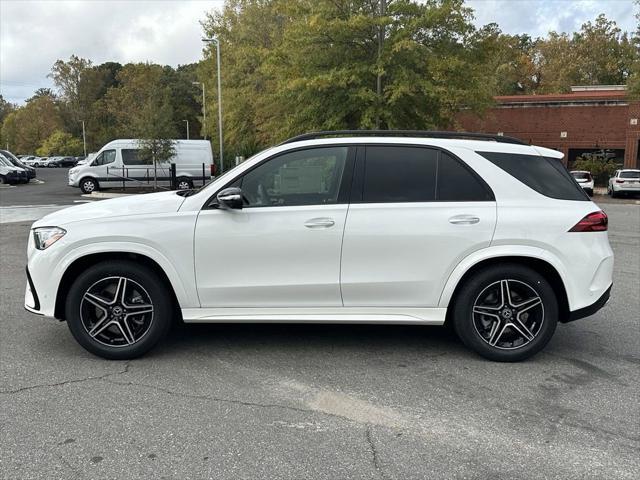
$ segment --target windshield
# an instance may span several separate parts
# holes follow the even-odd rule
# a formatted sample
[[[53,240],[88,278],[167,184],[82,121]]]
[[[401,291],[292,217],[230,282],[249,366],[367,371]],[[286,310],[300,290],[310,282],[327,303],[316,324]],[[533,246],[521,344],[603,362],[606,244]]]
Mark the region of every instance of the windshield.
[[[620,173],[620,178],[640,179],[640,171],[624,171]]]
[[[2,165],[15,168],[13,164],[6,159],[5,157],[0,154],[0,165]]]

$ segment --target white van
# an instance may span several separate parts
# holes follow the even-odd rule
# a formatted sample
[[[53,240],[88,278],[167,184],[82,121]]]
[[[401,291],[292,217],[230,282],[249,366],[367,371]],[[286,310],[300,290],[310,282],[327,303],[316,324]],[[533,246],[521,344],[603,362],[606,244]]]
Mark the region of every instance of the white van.
[[[90,193],[101,188],[113,188],[149,186],[154,185],[154,164],[147,164],[137,157],[140,146],[140,139],[118,139],[108,143],[99,150],[92,162],[69,169],[67,185],[80,188],[83,193]],[[158,185],[169,186],[171,179],[171,162],[176,164],[176,188],[181,189],[193,188],[194,184],[208,181],[211,177],[213,168],[213,158],[210,142],[206,140],[176,140],[174,144],[175,154],[168,162],[158,163],[157,168]]]

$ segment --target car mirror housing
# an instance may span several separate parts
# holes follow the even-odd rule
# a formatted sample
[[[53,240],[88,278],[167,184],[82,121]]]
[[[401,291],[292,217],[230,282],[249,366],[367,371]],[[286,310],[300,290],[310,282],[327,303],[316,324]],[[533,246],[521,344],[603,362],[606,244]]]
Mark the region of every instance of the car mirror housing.
[[[219,208],[230,209],[243,209],[243,199],[242,190],[237,187],[230,187],[222,190],[218,193],[216,197]]]

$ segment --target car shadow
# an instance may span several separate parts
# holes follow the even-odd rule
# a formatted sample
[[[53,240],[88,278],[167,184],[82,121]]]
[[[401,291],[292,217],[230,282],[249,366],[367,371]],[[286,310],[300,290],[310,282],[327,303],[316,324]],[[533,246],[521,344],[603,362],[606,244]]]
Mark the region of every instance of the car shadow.
[[[234,350],[268,351],[294,354],[300,352],[314,353],[339,352],[382,352],[419,350],[427,354],[441,355],[447,352],[468,352],[450,328],[439,326],[409,325],[358,325],[336,324],[259,324],[243,323],[241,324],[182,324],[173,328],[163,343],[149,354],[172,355],[180,352],[197,351]]]

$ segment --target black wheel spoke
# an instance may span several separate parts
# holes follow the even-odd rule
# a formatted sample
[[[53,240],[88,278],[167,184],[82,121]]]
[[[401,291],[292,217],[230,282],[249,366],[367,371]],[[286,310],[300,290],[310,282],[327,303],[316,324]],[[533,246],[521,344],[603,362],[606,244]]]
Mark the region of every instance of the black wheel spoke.
[[[120,347],[133,345],[137,342],[148,332],[153,320],[154,308],[150,296],[142,286],[132,279],[120,276],[121,277],[110,277],[100,280],[89,287],[83,296],[80,307],[81,320],[88,335],[96,341],[111,347]]]
[[[522,281],[511,279],[503,279],[495,282],[486,287],[478,296],[472,308],[472,315],[475,328],[481,338],[491,346],[500,349],[514,349],[523,347],[533,341],[540,331],[544,318],[544,307],[542,299],[533,287]]]

